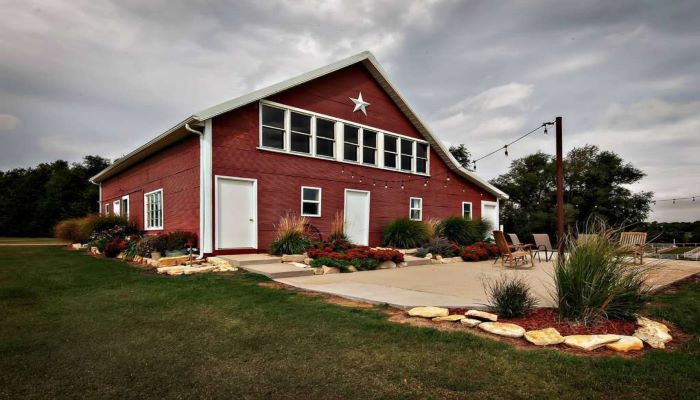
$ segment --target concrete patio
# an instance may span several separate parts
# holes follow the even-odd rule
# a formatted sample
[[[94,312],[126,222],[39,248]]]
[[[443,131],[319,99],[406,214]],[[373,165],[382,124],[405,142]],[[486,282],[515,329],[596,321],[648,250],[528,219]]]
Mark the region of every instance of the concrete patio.
[[[473,308],[484,308],[488,301],[484,292],[483,284],[485,280],[496,278],[503,274],[521,276],[529,283],[534,294],[540,300],[540,306],[553,306],[554,302],[551,295],[553,262],[535,261],[535,267],[528,269],[507,269],[490,261],[426,265],[393,269],[341,274],[319,275],[275,279],[276,281],[302,289],[330,294],[349,299],[404,308],[429,305],[434,306]],[[658,265],[650,277],[652,288],[662,287],[700,272],[700,262],[688,261],[644,260]]]

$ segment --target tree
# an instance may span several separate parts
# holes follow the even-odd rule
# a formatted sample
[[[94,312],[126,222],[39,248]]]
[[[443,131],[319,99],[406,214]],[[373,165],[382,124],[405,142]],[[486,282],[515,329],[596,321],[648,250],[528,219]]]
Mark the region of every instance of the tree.
[[[81,163],[70,164],[62,159],[51,163],[43,163],[33,168],[20,168],[0,173],[0,187],[5,188],[0,193],[0,228],[0,236],[49,236],[55,223],[62,219],[84,216],[89,213],[98,211],[98,187],[88,182],[89,178],[109,165],[109,161],[99,156],[86,156]]]
[[[613,152],[600,150],[597,146],[588,145],[569,151],[564,160],[565,175],[564,180],[565,213],[567,225],[582,228],[591,216],[601,217],[613,226],[619,226],[636,224],[644,221],[649,214],[652,192],[633,193],[625,186],[639,181],[645,174]],[[509,195],[511,199],[502,206],[502,220],[507,229],[525,237],[533,233],[544,232],[554,235],[556,231],[556,200],[555,161],[553,156],[539,152],[511,162],[510,171],[491,181],[495,185]]]
[[[471,154],[463,143],[458,146],[450,146],[449,151],[459,163],[462,167],[466,169],[471,171],[472,168]]]

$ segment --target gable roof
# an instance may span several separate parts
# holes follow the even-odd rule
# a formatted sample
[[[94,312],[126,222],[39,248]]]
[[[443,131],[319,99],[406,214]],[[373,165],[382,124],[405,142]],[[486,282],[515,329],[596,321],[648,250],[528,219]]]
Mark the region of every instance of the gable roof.
[[[437,137],[433,134],[403,98],[394,85],[390,82],[386,73],[371,52],[366,51],[264,88],[252,92],[195,113],[162,134],[123,157],[90,179],[94,183],[98,183],[118,173],[169,145],[193,133],[186,129],[186,125],[198,123],[276,94],[355,64],[362,63],[408,119],[431,145],[435,151],[451,170],[497,197],[507,199],[508,195],[478,176],[460,166],[456,160]]]

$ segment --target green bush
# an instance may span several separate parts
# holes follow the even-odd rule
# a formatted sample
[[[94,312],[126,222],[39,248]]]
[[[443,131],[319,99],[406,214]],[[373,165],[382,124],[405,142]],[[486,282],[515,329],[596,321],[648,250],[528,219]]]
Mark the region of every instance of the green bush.
[[[454,216],[443,219],[437,226],[437,234],[446,238],[450,241],[462,245],[470,245],[476,242],[485,240],[492,225],[487,220],[475,219],[469,219],[459,216]]]
[[[558,312],[561,317],[580,321],[586,324],[602,319],[631,319],[643,306],[649,293],[645,282],[651,267],[638,266],[627,263],[615,232],[602,228],[599,233],[584,241],[575,241],[570,236],[566,238],[567,256],[557,258],[554,271],[555,297],[558,304]]]
[[[421,245],[423,243],[429,238],[427,226],[420,221],[412,220],[406,217],[407,218],[400,218],[392,221],[383,229],[383,241],[384,245],[399,248],[414,248]]]
[[[106,216],[95,214],[84,218],[82,221],[84,231],[88,233],[88,235],[92,235],[112,229],[116,227],[120,227],[123,233],[127,235],[138,233],[135,223],[125,217],[112,215]]]
[[[491,311],[504,318],[512,318],[524,316],[537,304],[537,299],[531,294],[529,286],[522,278],[504,275],[492,281],[486,281],[485,286],[485,290],[488,298]]]
[[[278,236],[276,240],[271,243],[270,248],[270,253],[275,255],[290,254],[302,254],[305,250],[311,246],[311,241],[303,233],[295,232],[289,232]]]
[[[137,254],[143,257],[151,257],[151,252],[163,252],[165,248],[165,243],[164,238],[160,235],[148,235],[139,240],[136,247]]]

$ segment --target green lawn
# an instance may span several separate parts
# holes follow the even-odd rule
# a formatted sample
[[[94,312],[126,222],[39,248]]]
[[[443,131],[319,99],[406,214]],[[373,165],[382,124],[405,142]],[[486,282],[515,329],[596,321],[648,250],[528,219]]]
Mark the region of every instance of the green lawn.
[[[66,244],[65,242],[54,238],[46,238],[24,237],[0,237],[0,244],[20,244],[27,243],[50,244]]]
[[[678,352],[655,351],[637,359],[574,356],[551,350],[517,350],[508,345],[462,332],[444,332],[389,323],[380,311],[345,308],[294,293],[256,285],[263,279],[246,274],[167,277],[145,274],[118,261],[92,258],[80,253],[52,247],[0,247],[0,398],[13,399],[42,398],[295,398],[477,398],[481,399],[528,398],[586,399],[590,398],[631,399],[654,398],[675,399],[700,398],[700,287],[696,285],[657,299],[655,313],[670,318],[696,336]]]

